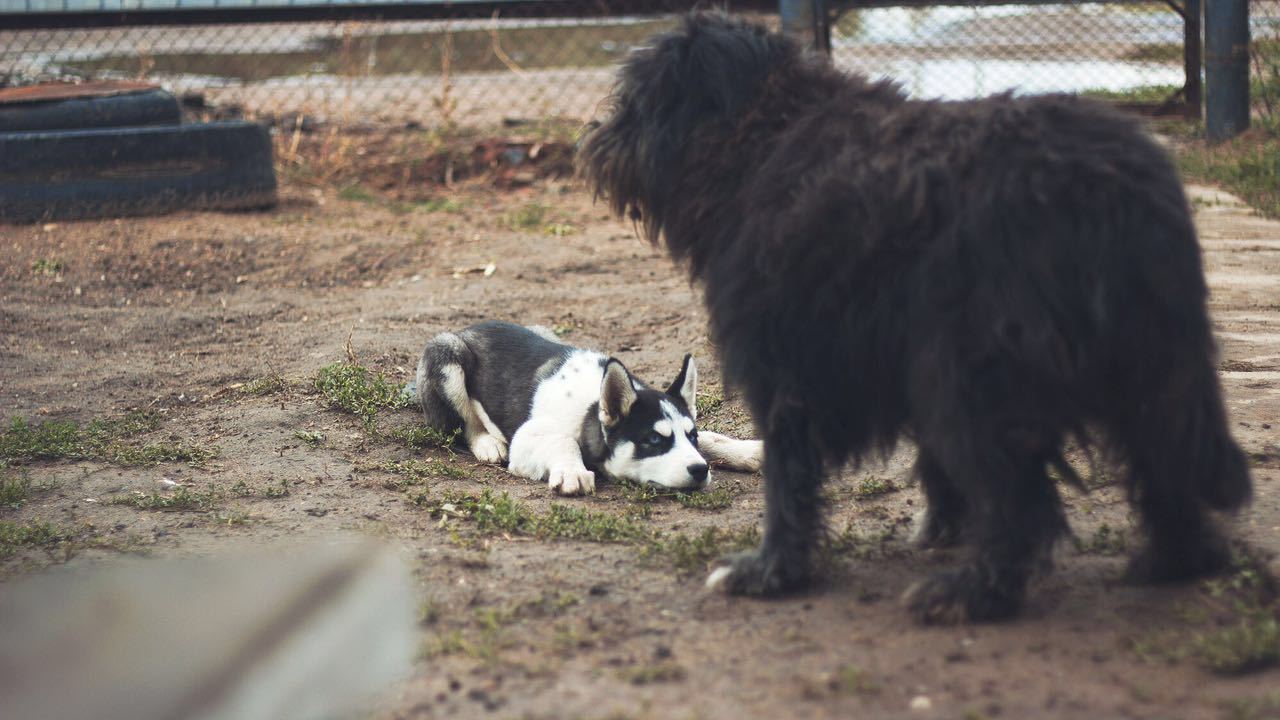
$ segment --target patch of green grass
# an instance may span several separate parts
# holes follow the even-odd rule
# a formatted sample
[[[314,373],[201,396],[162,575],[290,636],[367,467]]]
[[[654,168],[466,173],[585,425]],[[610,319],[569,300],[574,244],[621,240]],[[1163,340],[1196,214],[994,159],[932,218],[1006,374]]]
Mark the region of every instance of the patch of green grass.
[[[218,492],[211,486],[205,492],[193,491],[186,487],[179,487],[171,492],[154,492],[148,495],[140,492],[134,494],[117,496],[108,499],[108,503],[118,505],[129,505],[137,509],[176,512],[208,512],[217,506],[221,498]]]
[[[32,268],[32,272],[38,275],[51,276],[56,275],[62,272],[64,268],[64,264],[61,260],[54,258],[40,258],[33,263]]]
[[[654,536],[654,531],[632,515],[618,515],[561,504],[552,504],[547,512],[539,513],[507,494],[496,495],[489,489],[479,495],[449,492],[440,501],[428,503],[427,508],[433,514],[438,514],[444,519],[452,518],[463,519],[473,523],[477,532],[484,535],[507,533],[534,537],[544,540],[579,540],[602,543],[635,543],[647,541]]]
[[[34,425],[21,418],[13,418],[7,431],[0,436],[0,460],[16,461],[71,459],[76,460],[97,460],[122,465],[153,465],[158,463],[179,461],[200,465],[219,455],[216,448],[184,444],[172,440],[159,443],[135,444],[134,438],[158,427],[158,419],[152,415],[134,413],[115,419],[94,421],[84,427],[69,421],[49,421]]]
[[[842,664],[833,674],[830,680],[830,686],[833,692],[844,695],[863,695],[877,693],[880,689],[880,684],[863,669],[853,664]]]
[[[646,685],[659,683],[680,682],[686,679],[688,674],[684,667],[673,661],[663,661],[655,664],[625,669],[619,672],[619,678],[634,685]]]
[[[1223,720],[1274,720],[1280,716],[1280,691],[1273,691],[1262,696],[1253,698],[1232,698],[1221,702],[1224,711]]]
[[[414,203],[415,208],[423,212],[432,213],[440,212],[451,213],[460,212],[463,208],[463,203],[455,198],[445,197],[438,197]]]
[[[556,237],[562,237],[574,234],[578,232],[578,228],[572,224],[566,223],[549,223],[544,229],[547,234]]]
[[[686,508],[704,510],[721,510],[730,507],[736,492],[728,485],[721,483],[711,490],[696,492],[677,492],[673,494],[677,503]]]
[[[343,362],[339,362],[320,368],[314,381],[314,386],[323,396],[329,405],[359,417],[369,432],[376,430],[375,422],[378,412],[384,409],[398,409],[408,406],[410,400],[402,394],[400,385],[388,381],[382,374],[374,372],[362,366]]]
[[[218,525],[236,526],[248,524],[250,517],[246,511],[236,508],[217,513],[214,517]]]
[[[32,484],[28,477],[0,477],[0,507],[15,509],[21,506],[30,496]]]
[[[1158,84],[1134,87],[1122,90],[1094,89],[1083,90],[1078,94],[1089,97],[1115,102],[1138,103],[1161,103],[1173,97],[1180,87],[1169,85]]]
[[[47,545],[65,539],[68,535],[47,523],[39,522],[24,524],[7,521],[0,521],[0,558],[9,557],[24,548]]]
[[[355,183],[339,188],[338,197],[343,200],[372,203],[380,202],[381,198],[358,183]]]
[[[454,444],[459,438],[461,431],[456,429],[450,433],[444,433],[435,428],[427,426],[415,426],[406,428],[397,428],[390,433],[391,437],[412,449],[443,449],[451,451]]]
[[[715,414],[722,406],[724,402],[723,395],[718,392],[709,391],[705,391],[697,394],[695,402],[697,415],[700,420],[705,419],[707,416]]]
[[[548,208],[540,203],[530,203],[517,210],[505,215],[504,220],[507,227],[513,230],[529,231],[544,226]]]
[[[284,376],[278,373],[272,373],[266,376],[249,381],[240,389],[241,393],[256,396],[266,396],[284,392],[288,387],[288,381]]]
[[[1200,142],[1190,142],[1179,148],[1176,156],[1180,170],[1185,177],[1194,181],[1218,185],[1237,195],[1265,217],[1280,218],[1280,137],[1251,131],[1232,140],[1211,146]]]
[[[645,484],[628,481],[621,481],[620,488],[623,498],[632,503],[642,506],[647,506],[660,499],[672,499],[683,507],[704,510],[720,510],[730,506],[736,494],[735,489],[725,484],[718,485],[714,490],[689,492],[681,491],[650,484]]]
[[[397,475],[397,479],[388,481],[383,485],[389,489],[403,490],[409,487],[427,485],[430,480],[443,478],[452,479],[459,479],[469,477],[469,473],[465,470],[440,460],[428,460],[422,461],[410,459],[401,461],[386,461],[378,465],[379,469]]]
[[[326,438],[324,434],[317,431],[295,431],[294,437],[301,440],[313,447],[318,447],[323,444]]]
[[[278,484],[274,485],[270,485],[263,489],[262,493],[265,498],[276,499],[290,495],[290,490],[287,480],[281,478]]]
[[[865,499],[875,497],[893,492],[900,489],[889,480],[878,476],[870,476],[860,480],[855,490],[855,495],[859,498]]]
[[[1124,529],[1112,527],[1104,523],[1086,540],[1078,537],[1074,538],[1075,550],[1081,554],[1092,554],[1106,556],[1114,556],[1124,554],[1127,549],[1127,534]]]
[[[697,535],[676,534],[665,537],[656,537],[643,547],[641,554],[642,560],[669,564],[682,574],[689,574],[706,571],[713,562],[730,553],[751,549],[759,545],[760,539],[759,531],[754,526],[741,530],[731,531],[713,527],[707,528]]]
[[[1199,636],[1194,643],[1193,651],[1198,661],[1209,671],[1222,675],[1239,675],[1254,672],[1280,664],[1280,623],[1275,616],[1257,615],[1242,618],[1233,626]]]

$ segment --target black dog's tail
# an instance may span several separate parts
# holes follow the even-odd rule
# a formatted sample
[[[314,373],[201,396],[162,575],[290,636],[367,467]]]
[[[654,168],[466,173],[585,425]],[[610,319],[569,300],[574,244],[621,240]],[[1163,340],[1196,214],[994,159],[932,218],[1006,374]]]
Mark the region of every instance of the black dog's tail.
[[[1181,422],[1177,424],[1181,431],[1169,440],[1171,447],[1184,449],[1174,454],[1184,455],[1191,464],[1187,471],[1194,480],[1198,495],[1212,508],[1228,511],[1236,510],[1250,500],[1252,489],[1247,459],[1230,434],[1216,372],[1210,368],[1206,377],[1196,384],[1199,391],[1194,394],[1193,405],[1186,409]]]
[[[1152,494],[1197,498],[1211,508],[1226,511],[1236,510],[1251,499],[1251,481],[1246,458],[1230,434],[1217,375],[1209,357],[1192,353],[1138,408],[1131,408],[1124,431],[1126,450],[1132,465],[1130,492],[1135,500]]]

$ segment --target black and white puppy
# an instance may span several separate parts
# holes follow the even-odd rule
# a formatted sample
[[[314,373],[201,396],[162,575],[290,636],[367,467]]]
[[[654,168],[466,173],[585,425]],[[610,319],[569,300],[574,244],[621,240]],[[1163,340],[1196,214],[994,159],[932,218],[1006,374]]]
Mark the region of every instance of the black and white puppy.
[[[566,345],[547,329],[492,321],[434,336],[426,346],[417,369],[416,393],[428,425],[445,434],[457,432],[480,461],[503,464],[514,474],[547,483],[551,489],[564,494],[593,493],[597,475],[678,489],[702,489],[710,482],[709,460],[737,470],[759,471],[763,444],[696,430],[697,371],[691,355],[686,355],[679,374],[665,392],[654,390],[634,377],[620,361],[594,351]]]

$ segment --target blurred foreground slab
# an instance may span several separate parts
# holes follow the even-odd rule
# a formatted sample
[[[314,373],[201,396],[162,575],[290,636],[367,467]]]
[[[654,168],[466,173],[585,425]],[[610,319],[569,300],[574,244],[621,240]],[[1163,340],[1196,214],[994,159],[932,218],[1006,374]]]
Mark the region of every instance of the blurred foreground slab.
[[[415,649],[414,604],[407,571],[392,551],[369,543],[343,541],[234,552],[216,558],[181,560],[139,560],[81,572],[57,572],[0,586],[0,718],[119,719],[180,718],[325,718],[357,715],[382,689],[409,671]]]

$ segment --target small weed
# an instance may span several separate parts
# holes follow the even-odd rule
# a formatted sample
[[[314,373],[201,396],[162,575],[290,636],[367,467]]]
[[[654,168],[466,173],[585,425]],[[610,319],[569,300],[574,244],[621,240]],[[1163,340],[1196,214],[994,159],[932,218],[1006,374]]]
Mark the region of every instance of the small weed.
[[[1224,720],[1273,720],[1280,716],[1280,691],[1274,691],[1268,694],[1255,698],[1235,698],[1223,701]]]
[[[294,434],[296,438],[301,440],[313,447],[318,447],[323,444],[326,438],[324,434],[317,431],[298,431]]]
[[[281,478],[277,485],[268,485],[262,492],[264,497],[274,499],[284,497],[290,495],[290,491],[287,480]]]
[[[399,385],[390,382],[381,374],[358,365],[340,362],[321,368],[314,381],[315,388],[322,394],[329,405],[355,415],[361,419],[368,431],[375,431],[375,420],[379,411],[385,409],[399,409],[407,406],[410,402],[402,393]]]
[[[821,563],[834,563],[843,557],[850,556],[859,560],[866,560],[885,552],[886,546],[896,536],[898,524],[890,523],[882,527],[879,532],[867,533],[860,532],[850,521],[840,533],[825,539],[819,549]]]
[[[702,392],[697,395],[695,403],[698,417],[702,419],[717,412],[722,406],[724,402],[723,396],[717,392]]]
[[[229,491],[233,496],[240,497],[249,497],[254,495],[255,491],[243,480],[239,480],[231,487]]]
[[[418,622],[422,625],[431,625],[436,623],[440,618],[443,611],[441,603],[431,598],[426,598],[420,604],[418,610]]]
[[[870,476],[860,480],[855,491],[855,495],[859,498],[865,499],[875,497],[896,491],[898,488],[889,480],[876,476]]]
[[[1219,675],[1241,675],[1268,668],[1280,663],[1280,623],[1275,616],[1257,615],[1241,618],[1237,625],[1199,636],[1194,643],[1193,651],[1197,659],[1207,669]]]
[[[54,258],[42,258],[35,261],[32,266],[32,272],[37,275],[50,276],[56,275],[62,272],[64,268],[64,264],[61,260]]]
[[[23,548],[47,545],[67,538],[68,534],[55,528],[47,523],[39,522],[24,525],[8,521],[0,521],[0,558],[9,557]]]
[[[658,683],[677,682],[685,680],[687,676],[687,672],[684,667],[672,661],[666,661],[647,666],[625,669],[618,674],[621,679],[634,685],[646,685]]]
[[[727,484],[720,484],[715,489],[701,492],[678,492],[674,494],[675,500],[682,506],[686,508],[705,510],[721,510],[731,506],[735,493]]]
[[[547,210],[546,206],[536,203],[531,203],[505,216],[505,223],[511,230],[532,230],[543,226]]]
[[[163,462],[183,461],[195,465],[200,465],[217,456],[217,449],[179,443],[174,441],[141,445],[132,444],[130,440],[157,427],[158,421],[154,415],[134,413],[116,419],[92,421],[86,428],[70,421],[48,421],[35,426],[20,418],[13,418],[8,429],[0,438],[0,459],[21,461],[66,459],[77,460],[98,460],[120,465],[152,465]]]
[[[421,653],[425,659],[458,654],[464,651],[467,645],[460,630],[454,630],[437,635],[426,644]]]
[[[381,198],[359,184],[355,183],[341,188],[338,192],[338,197],[344,200],[371,203],[376,203],[380,202]]]
[[[0,507],[15,509],[19,507],[29,498],[31,490],[31,482],[29,478],[23,477],[0,477]]]
[[[1217,184],[1238,195],[1266,217],[1280,217],[1280,139],[1261,132],[1250,132],[1230,141],[1212,146],[1205,145],[1201,142],[1192,142],[1179,149],[1177,156],[1179,168],[1184,175],[1192,180]]]
[[[879,683],[869,676],[867,672],[859,667],[851,664],[844,664],[839,667],[829,680],[832,691],[843,695],[864,695],[879,692],[880,688]]]
[[[554,503],[546,513],[539,514],[505,492],[496,497],[491,490],[485,490],[480,496],[449,492],[442,501],[426,505],[432,514],[439,514],[444,522],[449,518],[467,519],[475,523],[476,532],[486,535],[508,533],[535,537],[545,540],[567,539],[603,543],[630,543],[643,542],[652,538],[655,533],[633,516],[622,516]]]
[[[217,524],[231,526],[246,525],[249,521],[250,517],[247,512],[239,509],[231,509],[214,515]]]
[[[111,504],[130,505],[141,510],[207,512],[216,506],[221,497],[211,485],[206,492],[193,491],[185,487],[180,487],[170,493],[154,492],[149,495],[140,492],[130,495],[114,496],[107,501]]]
[[[284,392],[288,387],[288,382],[283,375],[274,372],[266,376],[249,381],[240,389],[241,393],[254,396],[266,396]]]
[[[417,209],[423,212],[430,213],[442,212],[449,213],[456,213],[462,210],[463,204],[457,199],[447,197],[433,198],[413,204]]]
[[[455,429],[452,433],[444,433],[435,428],[427,426],[417,426],[406,428],[397,428],[391,432],[391,437],[413,449],[444,449],[451,450],[460,435],[460,430]]]
[[[641,559],[653,562],[662,562],[672,565],[680,574],[690,574],[707,570],[712,562],[730,553],[755,548],[760,542],[759,531],[754,527],[733,531],[726,531],[716,527],[708,527],[697,535],[691,536],[681,533],[666,538],[655,538],[641,550]]]
[[[578,228],[572,224],[566,223],[550,223],[545,228],[545,232],[550,235],[556,237],[562,237],[574,234],[578,232]]]
[[[439,460],[431,460],[421,461],[410,459],[402,461],[386,461],[377,466],[380,470],[398,475],[398,479],[387,481],[384,485],[388,489],[403,490],[409,487],[426,485],[430,479],[447,478],[456,479],[465,478],[469,476],[467,471]]]
[[[1104,523],[1092,534],[1088,540],[1083,540],[1078,537],[1074,538],[1075,550],[1081,554],[1093,554],[1105,556],[1114,556],[1124,554],[1127,549],[1127,533],[1122,529],[1114,528]]]

